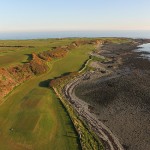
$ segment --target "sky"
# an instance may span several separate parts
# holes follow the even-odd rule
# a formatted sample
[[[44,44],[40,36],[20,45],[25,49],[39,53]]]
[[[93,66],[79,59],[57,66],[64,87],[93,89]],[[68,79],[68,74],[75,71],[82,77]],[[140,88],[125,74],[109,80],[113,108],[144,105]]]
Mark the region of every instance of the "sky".
[[[150,30],[150,0],[0,0],[0,32],[29,32],[33,31],[37,32],[46,31],[56,31],[91,30],[91,31],[96,30]]]

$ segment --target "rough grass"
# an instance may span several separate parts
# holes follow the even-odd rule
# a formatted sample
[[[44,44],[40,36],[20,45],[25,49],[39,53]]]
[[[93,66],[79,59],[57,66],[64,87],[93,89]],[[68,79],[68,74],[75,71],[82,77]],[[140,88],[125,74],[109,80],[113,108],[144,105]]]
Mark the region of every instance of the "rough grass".
[[[57,60],[53,60],[50,65],[51,66],[51,70],[45,74],[35,77],[31,80],[27,81],[15,89],[10,95],[5,98],[5,102],[0,106],[0,149],[7,150],[21,150],[28,149],[45,150],[49,149],[56,150],[75,150],[80,149],[79,139],[72,123],[65,109],[52,91],[46,87],[50,80],[67,72],[73,72],[79,70],[84,62],[88,58],[88,54],[94,47],[85,45],[70,51],[67,56],[61,59]],[[54,46],[55,40],[50,42],[48,39],[46,42],[48,42]],[[36,40],[42,45],[45,41],[41,40]],[[32,39],[28,44],[34,46]],[[10,46],[14,43],[10,41]],[[18,41],[20,46],[22,41]],[[64,43],[68,40],[64,39]],[[69,40],[70,43],[73,40]],[[27,44],[26,42],[21,44]]]
[[[3,67],[13,65],[21,64],[27,62],[31,59],[31,54],[33,53],[37,53],[49,50],[53,47],[65,45],[69,44],[75,40],[76,39],[66,39],[58,40],[52,39],[49,39],[45,40],[24,40],[20,41],[16,40],[8,41],[0,41],[0,46],[11,46],[9,47],[0,47],[0,67]],[[23,46],[21,47],[13,47],[15,46]]]

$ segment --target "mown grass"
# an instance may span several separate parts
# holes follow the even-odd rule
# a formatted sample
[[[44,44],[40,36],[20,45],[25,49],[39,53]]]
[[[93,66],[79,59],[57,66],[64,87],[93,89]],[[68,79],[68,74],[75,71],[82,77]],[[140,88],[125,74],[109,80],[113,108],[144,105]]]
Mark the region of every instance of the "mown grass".
[[[0,67],[5,67],[7,66],[20,64],[28,62],[31,58],[31,55],[34,51],[34,53],[38,53],[44,51],[50,50],[52,47],[61,46],[69,44],[74,41],[79,39],[73,38],[65,38],[63,39],[50,39],[44,40],[40,39],[36,40],[10,40],[12,41],[6,40],[8,41],[2,40],[0,42],[0,46],[13,46],[11,47],[0,47]],[[103,38],[100,40],[106,40],[110,42],[117,43],[126,43],[132,41],[131,39],[123,38]],[[24,46],[22,47],[12,47],[14,46]],[[84,38],[80,38],[80,40],[84,40]],[[92,38],[88,38],[86,39],[92,40]]]
[[[77,113],[72,107],[70,103],[68,101],[63,95],[62,90],[66,84],[75,78],[78,73],[78,75],[80,74],[79,72],[75,74],[70,74],[56,79],[55,81],[54,79],[52,84],[51,82],[51,87],[53,88],[55,92],[58,96],[64,105],[70,116],[78,133],[79,135],[80,133],[80,141],[83,149],[86,150],[103,150],[104,148],[102,144],[99,140],[97,136],[91,130],[87,125],[85,122],[83,122]]]
[[[0,47],[0,67],[5,67],[7,66],[21,64],[27,62],[31,59],[30,56],[34,51],[34,53],[38,53],[40,52],[49,50],[53,47],[66,45],[69,44],[75,40],[76,39],[61,39],[57,40],[53,39],[49,39],[45,40],[25,40],[19,41],[15,40],[11,41],[0,41],[0,46],[11,46],[9,47]],[[23,46],[21,47],[12,47],[14,46]]]
[[[123,43],[127,43],[132,41],[132,39],[128,38],[103,38],[103,40],[106,40],[110,42],[118,44]]]
[[[0,149],[7,150],[22,150],[26,149],[45,150],[75,150],[80,149],[79,138],[67,112],[55,95],[52,90],[48,89],[47,87],[49,80],[61,75],[67,72],[72,72],[76,71],[80,69],[82,65],[88,57],[89,51],[93,50],[93,47],[91,46],[84,45],[70,51],[67,56],[59,60],[55,60],[50,64],[51,70],[45,74],[35,77],[19,86],[10,94],[5,98],[5,102],[0,106]],[[51,43],[54,47],[53,43],[58,44],[55,40]],[[31,40],[29,45],[35,42]],[[10,46],[14,43],[10,41]],[[43,40],[39,40],[39,42],[43,42]],[[20,43],[23,41],[17,41]],[[21,43],[26,45],[26,43]],[[16,61],[17,63],[20,61]],[[49,42],[49,40],[46,41]],[[68,41],[71,42],[71,40]]]

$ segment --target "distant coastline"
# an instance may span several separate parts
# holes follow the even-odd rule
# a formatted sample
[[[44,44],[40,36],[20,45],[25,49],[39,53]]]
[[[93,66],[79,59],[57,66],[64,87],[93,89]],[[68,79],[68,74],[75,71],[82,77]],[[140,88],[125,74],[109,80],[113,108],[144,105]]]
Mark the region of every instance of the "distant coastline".
[[[146,31],[146,30],[141,31],[133,30],[122,31],[118,30],[117,31],[113,30],[114,31],[57,31],[33,32],[0,32],[0,40],[17,40],[34,39],[39,39],[56,38],[60,38],[83,37],[119,37],[136,38],[141,38],[150,39],[150,30]]]

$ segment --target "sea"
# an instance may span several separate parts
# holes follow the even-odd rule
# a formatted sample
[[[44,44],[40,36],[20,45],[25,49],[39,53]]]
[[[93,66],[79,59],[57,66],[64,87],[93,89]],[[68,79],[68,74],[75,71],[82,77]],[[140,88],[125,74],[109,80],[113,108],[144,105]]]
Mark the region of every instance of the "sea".
[[[146,59],[150,60],[150,43],[145,44],[141,45],[140,45],[138,49],[134,51],[140,52],[144,52],[145,53],[141,54],[141,57]]]
[[[110,31],[106,30],[108,31],[56,31],[38,32],[0,32],[0,40],[16,40],[33,39],[40,39],[57,38],[61,38],[78,37],[118,37],[135,38],[139,38],[150,39],[150,30],[147,31],[147,30],[142,31],[138,30],[139,31],[135,30],[126,31],[116,30]]]

